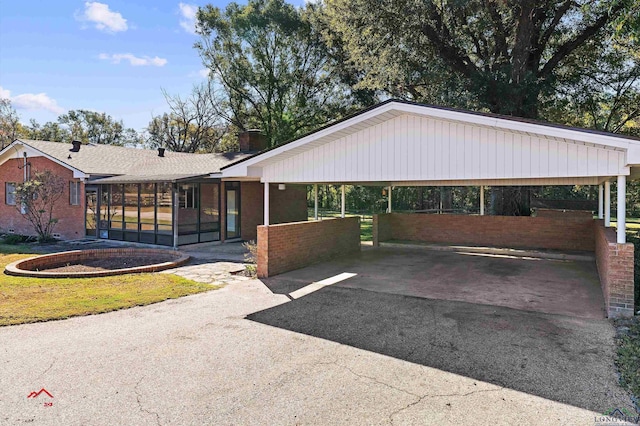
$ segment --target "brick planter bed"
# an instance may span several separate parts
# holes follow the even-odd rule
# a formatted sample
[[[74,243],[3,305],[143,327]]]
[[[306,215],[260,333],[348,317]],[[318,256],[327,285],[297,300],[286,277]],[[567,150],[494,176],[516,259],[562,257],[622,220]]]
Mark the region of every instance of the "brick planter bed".
[[[76,250],[34,257],[14,262],[8,265],[4,272],[9,275],[39,278],[85,278],[140,273],[156,272],[180,266],[188,262],[190,257],[182,253],[156,249],[117,248],[117,249]],[[81,265],[85,262],[91,262],[109,258],[111,264],[116,259],[122,259],[123,263],[129,259],[140,259],[148,257],[150,264],[125,268],[77,271],[55,271],[51,269],[74,265]],[[159,258],[163,262],[158,262]]]

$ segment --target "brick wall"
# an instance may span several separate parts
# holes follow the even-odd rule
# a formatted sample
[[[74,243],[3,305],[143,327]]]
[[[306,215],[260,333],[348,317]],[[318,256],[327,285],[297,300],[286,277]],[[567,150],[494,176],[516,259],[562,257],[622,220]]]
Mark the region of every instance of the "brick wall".
[[[31,165],[31,176],[40,171],[49,170],[62,177],[67,182],[65,192],[58,202],[53,216],[59,220],[52,232],[60,234],[62,239],[75,239],[84,237],[85,230],[84,207],[85,203],[84,192],[84,184],[81,184],[81,190],[80,205],[70,205],[69,182],[79,180],[72,177],[74,172],[43,157],[30,157],[28,160]],[[36,235],[32,226],[14,206],[6,204],[5,183],[10,182],[23,183],[23,170],[18,168],[23,164],[23,159],[12,159],[0,165],[0,232],[7,232],[12,228],[16,234],[31,235]]]
[[[350,217],[315,221],[291,223],[258,227],[258,254],[257,271],[259,277],[266,277],[301,268],[314,263],[360,251],[360,217]]]
[[[307,221],[306,187],[303,185],[286,185],[286,189],[282,191],[278,189],[278,185],[270,184],[270,223],[275,224],[291,222]],[[243,240],[256,240],[257,236],[257,226],[262,225],[264,216],[263,210],[264,202],[264,192],[263,185],[258,182],[242,182],[241,187],[241,235]]]
[[[392,213],[388,214],[374,215],[374,246],[385,240],[400,240],[436,243],[462,244],[516,248],[535,248],[565,250],[576,250],[595,251],[594,220],[589,217],[527,217],[418,214]]]
[[[595,246],[596,262],[605,301],[605,306],[609,317],[614,318],[624,316],[633,316],[634,302],[634,247],[632,243],[618,244],[616,240],[616,233],[614,228],[605,228],[603,221],[598,220],[595,227]]]

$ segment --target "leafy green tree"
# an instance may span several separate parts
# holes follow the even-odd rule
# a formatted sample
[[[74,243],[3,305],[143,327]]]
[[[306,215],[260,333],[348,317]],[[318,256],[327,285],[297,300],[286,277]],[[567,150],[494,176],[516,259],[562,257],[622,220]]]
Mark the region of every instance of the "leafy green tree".
[[[87,143],[121,145],[135,145],[139,143],[139,139],[136,130],[124,128],[122,121],[116,121],[109,114],[80,109],[78,110],[72,110],[58,117],[58,122],[68,127],[72,139]]]
[[[530,118],[539,117],[540,97],[554,93],[561,65],[563,72],[580,73],[581,67],[567,68],[568,60],[591,40],[615,29],[613,23],[632,25],[637,21],[638,0],[527,0],[523,1],[449,0],[438,1],[392,0],[380,2],[365,0],[327,0],[325,9],[325,37],[330,45],[337,37],[341,47],[348,55],[348,63],[363,74],[358,83],[364,87],[382,89],[392,94],[427,101],[488,110],[492,112]]]
[[[47,122],[43,125],[39,124],[35,119],[30,119],[30,125],[25,127],[25,136],[31,139],[36,140],[53,141],[58,142],[69,141],[71,137],[69,130],[65,127],[56,122]]]
[[[53,240],[52,233],[59,219],[54,217],[55,206],[65,193],[67,182],[60,176],[56,175],[49,170],[39,172],[35,172],[33,178],[23,183],[16,185],[16,207],[32,225],[38,236],[38,240],[41,242]]]
[[[20,135],[22,127],[19,121],[19,116],[11,104],[10,99],[0,98],[0,150],[11,143]]]
[[[325,48],[313,30],[305,9],[296,8],[280,0],[250,0],[247,5],[231,3],[223,10],[210,5],[200,8],[197,15],[197,31],[203,37],[195,46],[208,69],[214,91],[219,100],[218,113],[239,130],[258,128],[262,130],[271,146],[281,143],[317,127],[336,117],[345,106],[346,93],[329,63]]]

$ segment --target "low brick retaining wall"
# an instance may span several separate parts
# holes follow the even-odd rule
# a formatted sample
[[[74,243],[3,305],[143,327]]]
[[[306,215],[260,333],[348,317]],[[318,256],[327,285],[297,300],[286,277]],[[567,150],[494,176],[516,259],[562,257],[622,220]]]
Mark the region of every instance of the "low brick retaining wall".
[[[191,257],[182,253],[165,250],[129,248],[116,248],[114,249],[98,249],[69,251],[34,257],[11,263],[5,269],[5,274],[38,278],[68,278],[72,277],[83,278],[140,273],[155,272],[180,266],[188,262]],[[118,269],[101,271],[67,272],[55,272],[45,270],[71,264],[79,264],[83,261],[106,257],[125,258],[129,256],[142,257],[147,256],[163,256],[172,259],[165,262],[149,265]]]
[[[258,277],[267,277],[297,269],[332,258],[357,252],[360,250],[360,217],[328,219],[318,221],[298,222],[264,226],[258,226],[258,236],[257,240],[258,248],[257,271]]]
[[[560,217],[498,216],[415,214],[392,213],[373,215],[373,243],[378,246],[380,242],[391,240],[400,240],[432,243],[461,244],[502,247],[587,251],[595,251],[594,220],[590,217]]]
[[[633,243],[617,244],[616,239],[616,233],[614,228],[605,228],[602,220],[598,220],[595,227],[596,262],[605,301],[606,312],[610,318],[633,316],[634,304],[634,247]]]

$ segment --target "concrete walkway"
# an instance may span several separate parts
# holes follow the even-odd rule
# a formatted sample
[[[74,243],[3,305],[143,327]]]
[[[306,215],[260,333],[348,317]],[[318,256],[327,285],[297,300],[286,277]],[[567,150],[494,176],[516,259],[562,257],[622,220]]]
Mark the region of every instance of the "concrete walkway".
[[[598,413],[610,406],[629,407],[629,401],[615,384],[610,349],[612,330],[603,319],[584,329],[573,320],[541,315],[547,325],[543,331],[535,322],[525,340],[514,340],[498,360],[493,357],[498,340],[485,340],[489,334],[506,340],[527,328],[520,325],[515,332],[501,313],[455,302],[439,301],[426,310],[404,297],[391,302],[391,295],[344,288],[326,288],[292,302],[287,295],[274,294],[257,279],[230,284],[222,289],[144,307],[60,321],[0,328],[0,424],[65,425],[227,425],[250,424],[291,425],[307,424],[402,425],[436,425],[593,424]],[[549,370],[535,380],[527,366],[519,367],[523,357],[535,356],[535,345],[548,340],[559,347],[545,355]],[[512,365],[519,365],[517,379],[543,388],[526,392],[495,383],[494,378],[508,373]],[[569,382],[546,381],[557,367],[587,371]],[[443,336],[463,334],[463,346],[452,347]],[[471,369],[465,373],[447,368],[447,359]],[[590,353],[581,353],[574,343],[585,339]],[[486,364],[469,364],[464,360],[473,353]],[[563,345],[553,337],[559,327],[572,333],[562,335]],[[53,396],[26,397],[44,388]],[[446,364],[435,368],[427,359],[440,360]],[[571,395],[572,390],[579,398],[561,399],[561,395]],[[578,382],[593,373],[587,385]],[[406,323],[399,329],[398,314]],[[553,390],[561,382],[561,393]],[[546,390],[549,397],[539,396]]]

